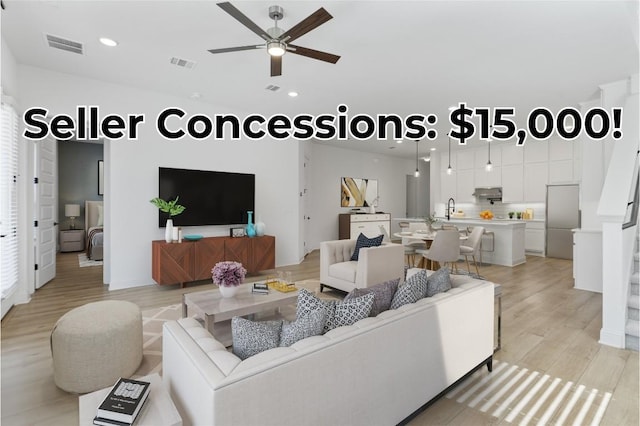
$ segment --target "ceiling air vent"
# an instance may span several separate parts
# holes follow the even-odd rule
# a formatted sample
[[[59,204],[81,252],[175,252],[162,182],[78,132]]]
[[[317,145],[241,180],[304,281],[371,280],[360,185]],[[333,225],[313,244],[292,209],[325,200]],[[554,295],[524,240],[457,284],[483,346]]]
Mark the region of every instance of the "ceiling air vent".
[[[46,34],[46,39],[48,46],[54,48],[63,50],[83,55],[83,45],[82,43],[66,39],[48,34]]]
[[[189,69],[193,68],[195,66],[195,62],[175,57],[172,57],[170,60],[171,64]]]
[[[279,90],[280,88],[279,86],[273,85],[269,84],[271,85],[266,86],[266,88],[264,89],[275,92]]]

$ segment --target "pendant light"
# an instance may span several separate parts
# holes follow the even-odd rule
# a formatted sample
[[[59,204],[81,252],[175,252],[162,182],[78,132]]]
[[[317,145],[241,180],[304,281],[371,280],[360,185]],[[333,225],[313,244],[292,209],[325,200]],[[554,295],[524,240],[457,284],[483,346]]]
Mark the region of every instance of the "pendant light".
[[[490,157],[490,149],[491,139],[489,139],[487,143],[488,143],[488,161],[486,164],[485,168],[487,172],[490,172],[492,169],[492,165]]]
[[[418,159],[419,161],[418,154],[418,142],[416,139],[416,169],[414,175],[417,179],[420,175],[418,164]]]
[[[453,170],[450,163],[451,155],[451,139],[450,135],[448,135],[449,139],[449,157],[448,155],[449,163],[446,172],[449,175],[451,175]]]

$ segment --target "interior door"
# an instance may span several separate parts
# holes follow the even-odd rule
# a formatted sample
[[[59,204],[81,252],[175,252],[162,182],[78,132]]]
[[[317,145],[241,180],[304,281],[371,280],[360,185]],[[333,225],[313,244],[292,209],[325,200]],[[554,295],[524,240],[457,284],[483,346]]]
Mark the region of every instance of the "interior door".
[[[417,217],[418,214],[417,209],[417,179],[412,175],[406,175],[406,213],[405,217],[411,218],[413,217]]]
[[[35,280],[36,288],[40,288],[56,276],[56,264],[57,198],[57,142],[49,137],[36,143],[36,181],[35,186],[36,202],[35,233],[36,237],[35,246],[35,257],[37,264]]]
[[[303,198],[303,226],[304,228],[303,233],[304,237],[303,244],[303,255],[306,256],[311,250],[310,246],[311,236],[311,222],[310,224],[311,219],[310,214],[311,210],[310,201],[311,169],[311,162],[309,157],[305,155],[304,160],[304,187],[301,195]]]

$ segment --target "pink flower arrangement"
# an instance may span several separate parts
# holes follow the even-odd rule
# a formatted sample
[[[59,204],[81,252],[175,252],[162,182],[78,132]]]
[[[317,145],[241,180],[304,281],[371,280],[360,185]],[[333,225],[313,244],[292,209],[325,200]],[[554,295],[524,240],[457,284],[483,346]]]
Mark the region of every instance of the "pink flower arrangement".
[[[244,280],[247,271],[241,263],[233,261],[225,261],[216,263],[212,270],[212,274],[213,282],[219,286],[239,286]]]

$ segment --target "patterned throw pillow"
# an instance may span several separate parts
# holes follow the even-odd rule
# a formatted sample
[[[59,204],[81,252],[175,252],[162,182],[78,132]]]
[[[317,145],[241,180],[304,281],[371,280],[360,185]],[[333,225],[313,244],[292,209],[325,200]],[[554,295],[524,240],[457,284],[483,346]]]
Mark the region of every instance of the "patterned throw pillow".
[[[370,294],[350,300],[342,301],[318,299],[314,294],[301,287],[298,297],[297,310],[297,317],[298,319],[317,309],[324,309],[326,313],[326,322],[324,326],[323,333],[335,328],[346,325],[351,325],[359,320],[367,317],[373,305],[374,295]]]
[[[278,347],[280,341],[280,337],[283,321],[279,320],[256,322],[240,317],[233,317],[231,322],[232,330],[232,335],[233,353],[243,360],[260,352],[273,348]]]
[[[400,278],[388,281],[369,287],[361,289],[357,288],[353,290],[345,297],[345,301],[360,297],[369,293],[374,293],[374,299],[373,306],[368,316],[375,317],[380,313],[389,309],[394,296],[398,287],[399,279]]]
[[[403,285],[399,286],[395,294],[391,303],[390,309],[396,309],[406,304],[413,303],[426,296],[428,281],[426,270],[421,270],[409,278]]]
[[[442,267],[437,271],[429,276],[427,280],[427,286],[426,297],[431,297],[436,294],[447,291],[451,288],[451,284],[449,270],[447,267]]]
[[[327,325],[332,324],[335,311],[336,300],[324,300],[317,297],[312,293],[304,288],[300,288],[297,303],[297,310],[296,315],[297,319],[307,315],[314,311],[320,309],[324,310],[326,319],[323,330],[323,333],[328,331]]]
[[[374,302],[374,294],[370,293],[360,297],[345,301],[336,304],[335,313],[332,326],[329,330],[338,327],[352,325],[361,320],[368,317]]]
[[[380,235],[376,237],[372,238],[367,238],[364,234],[360,233],[357,239],[355,248],[351,258],[352,261],[357,261],[359,256],[359,251],[361,248],[376,247],[381,245],[384,235]]]
[[[284,347],[290,346],[298,341],[308,337],[322,334],[326,321],[326,311],[323,309],[318,309],[299,318],[295,321],[290,323],[286,321],[283,323],[281,333],[279,346]]]

